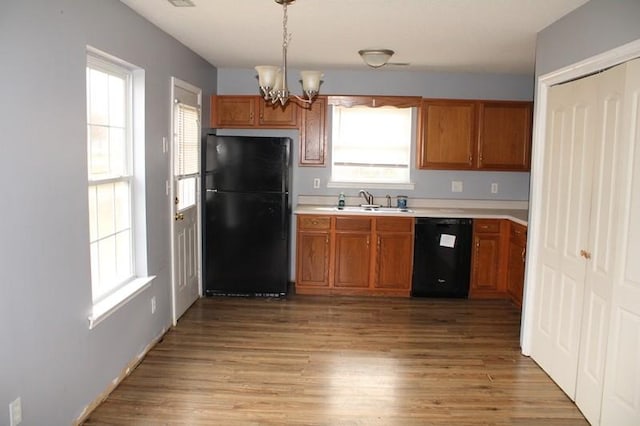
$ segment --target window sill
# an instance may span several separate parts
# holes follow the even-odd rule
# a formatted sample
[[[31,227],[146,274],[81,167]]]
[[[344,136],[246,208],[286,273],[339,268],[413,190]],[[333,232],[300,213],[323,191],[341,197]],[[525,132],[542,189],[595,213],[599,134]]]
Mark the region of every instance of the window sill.
[[[89,323],[89,329],[93,329],[101,322],[144,290],[149,287],[155,276],[137,278],[128,283],[117,291],[99,302],[93,305],[92,314],[88,317]]]
[[[327,188],[345,188],[368,189],[394,189],[415,190],[415,184],[411,182],[409,183],[386,183],[378,182],[380,183],[368,182],[343,182],[329,181],[327,184]]]

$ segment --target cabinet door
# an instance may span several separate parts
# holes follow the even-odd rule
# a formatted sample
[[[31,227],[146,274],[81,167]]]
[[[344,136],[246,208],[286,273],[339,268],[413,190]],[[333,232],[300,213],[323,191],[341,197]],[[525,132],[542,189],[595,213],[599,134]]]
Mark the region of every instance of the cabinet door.
[[[532,104],[528,102],[484,102],[479,102],[478,169],[499,170],[530,170],[531,135],[532,131]]]
[[[473,240],[471,277],[470,288],[470,297],[475,298],[506,298],[506,293],[504,287],[504,280],[501,276],[501,263],[503,262],[502,255],[502,247],[503,241],[502,228],[502,224],[500,220],[478,219],[474,221],[473,230]]]
[[[329,276],[330,236],[329,232],[319,232],[299,231],[297,239],[297,273],[296,286],[329,287]]]
[[[260,127],[289,128],[296,128],[298,125],[298,107],[294,102],[289,102],[284,106],[277,104],[273,105],[264,101],[263,99],[258,99],[259,110],[258,125]]]
[[[256,123],[256,117],[255,110],[257,97],[253,96],[211,96],[211,126],[217,128],[223,128],[227,127],[232,128],[242,128],[253,127]]]
[[[300,108],[301,119],[300,134],[300,153],[299,164],[303,166],[325,166],[326,132],[325,133],[326,120],[327,98],[319,95],[311,105]]]
[[[509,243],[507,273],[507,291],[515,305],[520,308],[522,304],[522,300],[525,266],[526,228],[520,225],[512,223]]]
[[[347,232],[349,233],[336,233],[335,273],[334,286],[338,288],[362,288],[364,289],[369,287],[370,252],[370,233]]]
[[[412,270],[412,257],[413,238],[412,234],[400,233],[385,233],[377,233],[376,273],[374,287],[384,289],[392,289],[409,290],[411,286]]]
[[[471,169],[474,165],[474,154],[476,127],[476,101],[438,100],[424,100],[421,106],[421,115],[420,136],[418,142],[418,167],[422,169]]]
[[[334,287],[338,288],[365,289],[369,287],[371,248],[371,240],[372,220],[370,217],[348,216],[335,217],[335,266]]]

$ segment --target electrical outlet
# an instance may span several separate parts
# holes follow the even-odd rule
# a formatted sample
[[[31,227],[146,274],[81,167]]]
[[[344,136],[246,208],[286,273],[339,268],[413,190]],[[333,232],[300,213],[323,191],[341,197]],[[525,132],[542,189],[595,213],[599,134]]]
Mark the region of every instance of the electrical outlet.
[[[9,404],[10,424],[12,426],[18,426],[22,421],[22,413],[21,398],[19,397],[13,401]]]
[[[451,191],[454,192],[463,192],[463,182],[461,181],[452,181],[451,186]]]
[[[498,183],[492,183],[491,186],[491,193],[493,194],[497,194],[498,192]]]
[[[156,310],[156,298],[154,295],[151,299],[151,313],[154,314]]]
[[[313,188],[315,189],[319,189],[320,187],[320,178],[314,178],[313,181]]]

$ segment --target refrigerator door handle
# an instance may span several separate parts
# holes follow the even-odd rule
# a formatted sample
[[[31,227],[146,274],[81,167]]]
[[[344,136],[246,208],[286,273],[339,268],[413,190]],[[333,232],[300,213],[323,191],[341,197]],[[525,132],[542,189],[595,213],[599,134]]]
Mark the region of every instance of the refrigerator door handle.
[[[281,240],[287,240],[288,233],[287,226],[287,200],[288,202],[286,193],[283,193],[282,197],[281,220]]]
[[[211,192],[216,193],[219,191],[216,189],[206,189],[206,192]]]

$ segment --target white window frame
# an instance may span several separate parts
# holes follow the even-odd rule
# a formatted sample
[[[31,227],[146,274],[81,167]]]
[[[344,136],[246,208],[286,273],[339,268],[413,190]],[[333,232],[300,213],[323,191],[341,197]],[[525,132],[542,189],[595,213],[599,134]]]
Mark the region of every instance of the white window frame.
[[[411,119],[410,129],[407,148],[408,150],[406,161],[407,177],[406,181],[389,182],[370,180],[345,181],[336,179],[334,169],[336,163],[335,148],[337,144],[335,142],[337,137],[334,126],[337,125],[337,108],[348,108],[348,105],[333,105],[331,109],[331,119],[332,123],[331,127],[332,131],[331,136],[331,178],[327,185],[328,188],[360,188],[383,189],[404,189],[413,190],[415,186],[411,179],[413,170],[412,165],[412,155],[415,137],[416,119],[417,114],[415,107],[404,107],[401,109],[410,109]],[[354,105],[359,108],[368,107],[373,109],[383,108],[364,105]],[[395,163],[392,167],[399,167]]]
[[[119,59],[93,48],[87,47],[86,69],[92,68],[125,79],[126,83],[125,93],[127,109],[125,116],[126,173],[116,176],[107,176],[101,179],[88,179],[88,188],[125,181],[129,188],[130,275],[125,278],[112,284],[109,290],[96,297],[93,282],[95,274],[93,270],[96,266],[92,258],[92,291],[92,308],[89,317],[89,328],[93,328],[130,300],[149,286],[155,276],[147,276],[146,253],[146,224],[144,166],[144,71]],[[87,130],[91,126],[88,115],[89,107],[89,84],[87,80]],[[89,136],[87,136],[87,149],[89,150]],[[90,164],[86,163],[88,172]],[[88,153],[87,158],[90,161]]]

